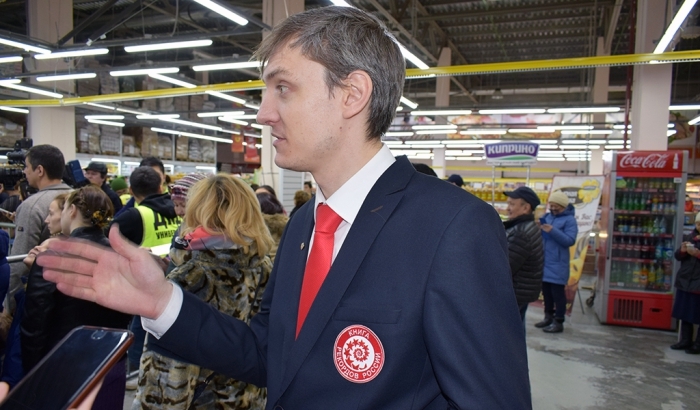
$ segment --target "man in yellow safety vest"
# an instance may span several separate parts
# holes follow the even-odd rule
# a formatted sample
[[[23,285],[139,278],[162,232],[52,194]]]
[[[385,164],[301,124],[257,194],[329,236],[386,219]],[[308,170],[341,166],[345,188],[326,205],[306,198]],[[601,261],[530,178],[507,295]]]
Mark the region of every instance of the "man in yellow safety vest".
[[[130,177],[130,191],[135,199],[136,206],[127,210],[116,217],[113,222],[119,225],[120,232],[132,242],[146,248],[153,248],[170,245],[173,237],[181,221],[175,212],[174,205],[168,194],[162,193],[161,179],[157,172],[150,167],[143,166],[134,170]],[[155,253],[162,256],[168,253],[167,249]]]

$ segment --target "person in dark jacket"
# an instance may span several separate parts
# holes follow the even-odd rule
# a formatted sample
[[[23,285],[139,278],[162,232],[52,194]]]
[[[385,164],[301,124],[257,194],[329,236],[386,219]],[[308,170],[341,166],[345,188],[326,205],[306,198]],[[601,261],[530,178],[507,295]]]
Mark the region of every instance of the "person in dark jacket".
[[[90,181],[90,183],[101,188],[102,190],[108,197],[112,203],[115,212],[122,208],[122,202],[118,194],[112,190],[111,186],[106,182],[107,176],[107,168],[106,164],[99,162],[90,162],[88,166],[84,169],[86,178]]]
[[[568,196],[560,191],[555,191],[550,196],[548,200],[550,211],[540,219],[544,249],[544,270],[542,286],[545,308],[545,319],[534,325],[547,333],[558,333],[563,331],[563,324],[565,319],[566,303],[565,287],[569,279],[570,267],[570,253],[569,248],[575,244],[578,231],[574,207],[569,202]]]
[[[67,334],[76,327],[84,325],[126,329],[131,316],[101,306],[91,302],[67,296],[56,289],[56,285],[43,279],[43,269],[35,263],[30,270],[26,292],[25,313],[21,323],[21,341],[22,363],[26,373],[30,370]],[[109,247],[109,242],[102,232],[113,214],[113,208],[109,199],[98,187],[88,186],[72,192],[67,198],[61,216],[61,227],[63,232],[73,238],[80,238]],[[103,409],[122,409],[125,389],[126,373],[125,360],[121,360],[108,374],[93,407]]]
[[[509,259],[516,299],[520,310],[521,316],[524,322],[527,308],[529,303],[535,301],[539,296],[542,285],[542,280],[544,265],[544,256],[542,236],[539,228],[534,219],[534,211],[540,203],[538,196],[532,189],[523,186],[504,194],[508,197],[507,204],[508,220],[504,222],[509,251]]]
[[[676,344],[672,345],[670,349],[683,350],[690,354],[700,354],[700,334],[693,344],[693,324],[700,324],[700,258],[700,214],[697,214],[695,223],[696,227],[690,235],[684,238],[683,244],[675,253],[675,258],[681,262],[674,285],[676,291],[672,313],[672,316],[680,321],[679,340]]]

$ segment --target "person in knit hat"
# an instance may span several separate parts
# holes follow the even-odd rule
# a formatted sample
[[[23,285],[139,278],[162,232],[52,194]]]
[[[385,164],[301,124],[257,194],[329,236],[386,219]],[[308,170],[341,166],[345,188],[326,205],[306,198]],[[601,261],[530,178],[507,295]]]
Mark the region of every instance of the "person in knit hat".
[[[131,197],[128,187],[127,183],[124,177],[120,176],[115,178],[110,182],[110,186],[114,192],[118,195],[123,205],[127,203]]]
[[[176,182],[171,189],[171,198],[175,206],[176,214],[180,217],[184,217],[186,208],[186,201],[189,190],[195,183],[206,178],[206,174],[196,172],[188,174]]]
[[[570,255],[569,248],[575,244],[578,231],[574,207],[570,204],[568,196],[561,191],[555,191],[549,196],[548,203],[550,212],[546,214],[540,219],[544,249],[544,271],[542,285],[544,301],[545,319],[534,325],[547,333],[557,333],[562,332],[566,309],[565,287],[569,279],[570,265],[569,267]]]

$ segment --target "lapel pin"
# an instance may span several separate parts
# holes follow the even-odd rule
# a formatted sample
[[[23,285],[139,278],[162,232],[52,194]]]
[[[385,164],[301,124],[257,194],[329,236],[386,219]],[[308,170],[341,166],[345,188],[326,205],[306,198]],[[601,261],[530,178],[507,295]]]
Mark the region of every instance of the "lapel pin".
[[[305,246],[305,245],[302,241],[300,248],[300,250],[303,250]]]

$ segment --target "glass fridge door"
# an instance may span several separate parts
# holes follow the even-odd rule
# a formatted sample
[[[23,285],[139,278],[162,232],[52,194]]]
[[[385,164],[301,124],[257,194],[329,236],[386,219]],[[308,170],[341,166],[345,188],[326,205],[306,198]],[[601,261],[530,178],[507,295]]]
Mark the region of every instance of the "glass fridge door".
[[[674,263],[674,257],[677,235],[682,234],[677,232],[676,214],[678,201],[678,187],[673,178],[644,177],[618,177],[615,183],[615,198],[613,224],[610,281],[610,289],[643,292],[668,293],[672,292],[672,283]]]

